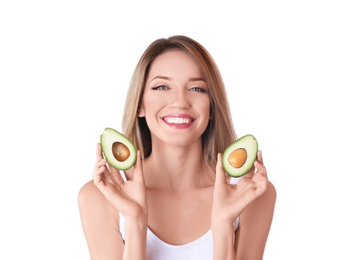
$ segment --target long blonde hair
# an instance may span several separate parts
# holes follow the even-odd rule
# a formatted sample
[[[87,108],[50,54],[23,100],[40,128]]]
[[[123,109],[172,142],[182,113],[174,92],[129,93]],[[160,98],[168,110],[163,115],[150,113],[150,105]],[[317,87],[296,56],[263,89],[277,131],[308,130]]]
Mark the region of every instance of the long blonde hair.
[[[122,120],[122,131],[134,144],[141,152],[142,157],[145,158],[151,154],[152,147],[150,131],[144,118],[138,118],[138,112],[142,98],[149,69],[154,59],[159,55],[169,50],[181,50],[192,56],[197,63],[208,87],[208,92],[210,99],[210,109],[211,119],[205,131],[202,135],[202,145],[205,161],[210,167],[214,167],[216,161],[216,157],[219,152],[223,153],[225,148],[236,139],[236,134],[234,129],[227,97],[222,77],[217,66],[212,57],[204,47],[196,41],[186,36],[178,35],[167,38],[161,38],[156,40],[150,44],[142,55],[134,71],[129,87]]]

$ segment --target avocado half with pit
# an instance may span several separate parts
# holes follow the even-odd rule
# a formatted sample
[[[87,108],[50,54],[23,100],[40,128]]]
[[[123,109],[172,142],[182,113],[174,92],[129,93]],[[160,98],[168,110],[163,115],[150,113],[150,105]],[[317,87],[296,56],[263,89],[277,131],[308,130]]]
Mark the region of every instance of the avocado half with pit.
[[[245,175],[253,166],[256,159],[257,154],[258,150],[258,143],[256,139],[253,135],[249,134],[238,139],[226,148],[223,154],[222,158],[222,162],[223,168],[228,175],[234,177],[239,177]]]
[[[105,128],[103,132],[100,137],[100,141],[103,153],[109,164],[115,168],[119,170],[126,170],[133,166],[136,161],[137,153],[135,147],[131,141],[124,135],[116,130],[112,128]]]

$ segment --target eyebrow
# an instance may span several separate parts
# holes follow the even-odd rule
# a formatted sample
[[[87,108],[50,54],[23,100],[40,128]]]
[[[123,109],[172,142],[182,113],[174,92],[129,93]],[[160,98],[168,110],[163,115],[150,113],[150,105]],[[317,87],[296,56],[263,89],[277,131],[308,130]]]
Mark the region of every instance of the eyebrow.
[[[169,80],[173,80],[173,78],[165,76],[156,76],[150,81],[152,81],[156,79],[162,79]]]
[[[156,79],[172,80],[173,80],[173,78],[165,76],[162,76],[158,75],[160,76],[156,76],[150,81],[152,81]],[[190,80],[188,81],[202,81],[206,82],[205,81],[202,77],[192,77],[188,79]]]

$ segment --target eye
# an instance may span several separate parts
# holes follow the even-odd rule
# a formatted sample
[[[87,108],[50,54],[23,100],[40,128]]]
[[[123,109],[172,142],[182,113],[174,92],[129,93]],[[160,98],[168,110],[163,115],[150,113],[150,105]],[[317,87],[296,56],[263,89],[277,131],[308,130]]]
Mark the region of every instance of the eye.
[[[166,90],[169,88],[167,86],[163,85],[159,85],[152,88],[154,90]]]
[[[194,87],[192,87],[188,90],[202,93],[207,93],[207,90],[205,88],[196,86]]]

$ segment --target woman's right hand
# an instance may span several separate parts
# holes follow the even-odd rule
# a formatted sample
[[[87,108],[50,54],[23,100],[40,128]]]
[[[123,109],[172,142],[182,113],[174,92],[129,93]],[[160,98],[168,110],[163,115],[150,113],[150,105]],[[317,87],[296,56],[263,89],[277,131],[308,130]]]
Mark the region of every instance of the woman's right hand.
[[[214,192],[214,200],[212,209],[213,217],[221,216],[220,219],[227,219],[229,223],[233,223],[236,218],[243,212],[245,208],[263,194],[267,189],[269,183],[266,168],[263,162],[262,153],[259,149],[254,165],[250,171],[238,181],[236,185],[227,184],[226,175],[222,166],[222,154],[218,154],[218,159],[216,169],[216,176]]]
[[[123,180],[118,170],[108,164],[102,153],[101,145],[98,142],[97,146],[96,157],[96,161],[93,174],[93,180],[95,185],[113,205],[116,208],[125,216],[123,217],[138,220],[147,219],[147,215],[148,211],[147,207],[146,192],[142,167],[142,163],[140,153],[141,152],[137,151],[137,159],[135,164],[133,167],[133,179],[126,181]]]

